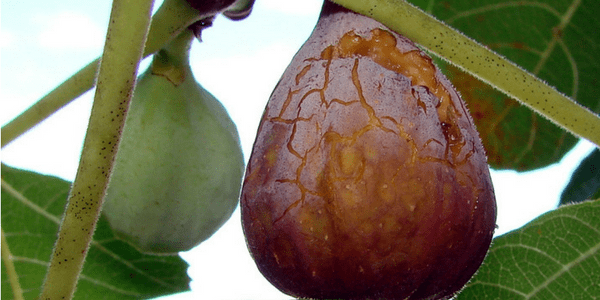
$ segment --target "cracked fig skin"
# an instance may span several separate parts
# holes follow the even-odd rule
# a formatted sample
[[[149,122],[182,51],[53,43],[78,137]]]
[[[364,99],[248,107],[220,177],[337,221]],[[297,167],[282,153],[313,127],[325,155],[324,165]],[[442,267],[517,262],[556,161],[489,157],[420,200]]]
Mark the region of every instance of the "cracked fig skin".
[[[354,13],[326,1],[316,28],[286,70],[267,104],[247,170],[241,197],[242,224],[249,249],[259,269],[270,282],[285,293],[301,298],[388,299],[447,299],[459,291],[480,266],[490,245],[496,221],[496,204],[484,150],[468,111],[452,85],[436,68],[429,57],[406,38],[393,32],[374,20]]]

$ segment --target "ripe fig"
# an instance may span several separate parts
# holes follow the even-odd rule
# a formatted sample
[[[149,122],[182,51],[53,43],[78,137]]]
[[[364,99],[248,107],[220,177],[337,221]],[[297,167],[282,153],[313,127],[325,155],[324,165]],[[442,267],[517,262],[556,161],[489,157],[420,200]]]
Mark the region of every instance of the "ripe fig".
[[[460,290],[480,266],[489,247],[495,227],[496,203],[484,150],[473,122],[460,96],[427,55],[406,38],[392,31],[376,21],[326,1],[314,31],[293,59],[271,96],[264,112],[246,172],[241,198],[242,223],[249,250],[262,274],[282,292],[301,298],[354,299],[447,299]]]
[[[188,54],[194,35],[188,29],[155,56],[149,69],[139,78],[126,120],[113,172],[104,203],[103,212],[117,236],[129,242],[144,253],[169,254],[190,249],[208,238],[229,219],[238,202],[244,168],[244,162],[236,127],[219,101],[197,83],[189,66]]]

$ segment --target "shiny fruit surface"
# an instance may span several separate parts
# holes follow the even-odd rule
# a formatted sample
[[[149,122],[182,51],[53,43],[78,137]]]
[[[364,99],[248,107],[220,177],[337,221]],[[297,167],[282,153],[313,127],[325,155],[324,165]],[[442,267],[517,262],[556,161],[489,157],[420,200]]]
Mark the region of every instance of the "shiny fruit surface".
[[[460,96],[428,57],[409,40],[373,20],[326,1],[316,28],[289,65],[270,98],[261,121],[252,154],[247,167],[241,199],[242,222],[249,250],[261,272],[275,286],[287,294],[304,298],[387,299],[448,299],[460,290],[480,266],[487,252],[495,229],[496,203],[484,150],[473,122]]]
[[[208,238],[228,220],[237,206],[244,166],[237,130],[222,104],[195,81],[188,63],[188,52],[193,36],[190,30],[178,37],[167,49],[156,54],[150,68],[139,78],[127,117],[113,172],[102,211],[117,235],[145,253],[172,254],[190,249]]]

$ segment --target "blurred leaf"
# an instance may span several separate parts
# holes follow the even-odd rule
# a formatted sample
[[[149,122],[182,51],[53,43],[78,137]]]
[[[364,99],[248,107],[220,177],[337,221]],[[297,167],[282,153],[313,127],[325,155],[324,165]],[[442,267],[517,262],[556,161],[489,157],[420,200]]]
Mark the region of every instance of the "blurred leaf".
[[[5,233],[25,299],[35,299],[39,296],[57,234],[60,220],[66,204],[70,183],[58,178],[20,170],[3,165],[1,170],[2,176],[2,193],[1,197],[2,215],[2,227]],[[178,256],[154,256],[142,254],[127,244],[116,239],[106,220],[101,219],[98,223],[93,242],[87,256],[74,298],[79,299],[140,299],[181,292],[189,289],[190,280],[186,273],[188,265]],[[12,290],[3,266],[1,292],[2,299],[13,299]]]
[[[600,38],[600,6],[596,0],[536,0],[530,1],[510,0],[448,0],[444,1],[410,0],[408,1],[431,13],[436,17],[521,66],[580,103],[596,112],[600,112]],[[527,108],[474,78],[454,68],[448,68],[446,73],[463,96],[474,118],[487,152],[490,165],[497,169],[513,169],[522,171],[540,168],[559,161],[577,142],[576,138]]]
[[[600,200],[565,206],[545,214],[518,230],[496,238],[482,266],[476,275],[456,299],[597,299],[600,295]]]
[[[595,199],[600,198],[600,150],[596,148],[584,159],[573,173],[570,181],[565,188],[561,196],[560,205],[581,202],[590,199]]]

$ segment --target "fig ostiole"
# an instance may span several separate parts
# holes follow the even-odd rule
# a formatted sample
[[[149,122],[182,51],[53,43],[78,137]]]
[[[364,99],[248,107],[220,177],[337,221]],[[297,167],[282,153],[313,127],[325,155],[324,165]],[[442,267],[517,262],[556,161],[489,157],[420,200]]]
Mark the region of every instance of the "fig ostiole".
[[[157,254],[173,254],[190,249],[208,238],[228,220],[237,206],[244,168],[244,162],[236,127],[219,101],[195,81],[188,58],[193,36],[191,31],[187,30],[155,55],[149,69],[139,78],[126,120],[113,171],[103,207],[103,214],[118,237],[130,243],[142,252]]]
[[[301,298],[388,299],[448,299],[461,289],[481,265],[492,239],[496,218],[496,202],[483,147],[473,122],[459,94],[426,54],[409,40],[373,20],[325,0],[319,20],[312,34],[294,57],[271,96],[264,112],[246,172],[241,197],[242,223],[249,250],[262,274],[275,286],[286,294]]]

